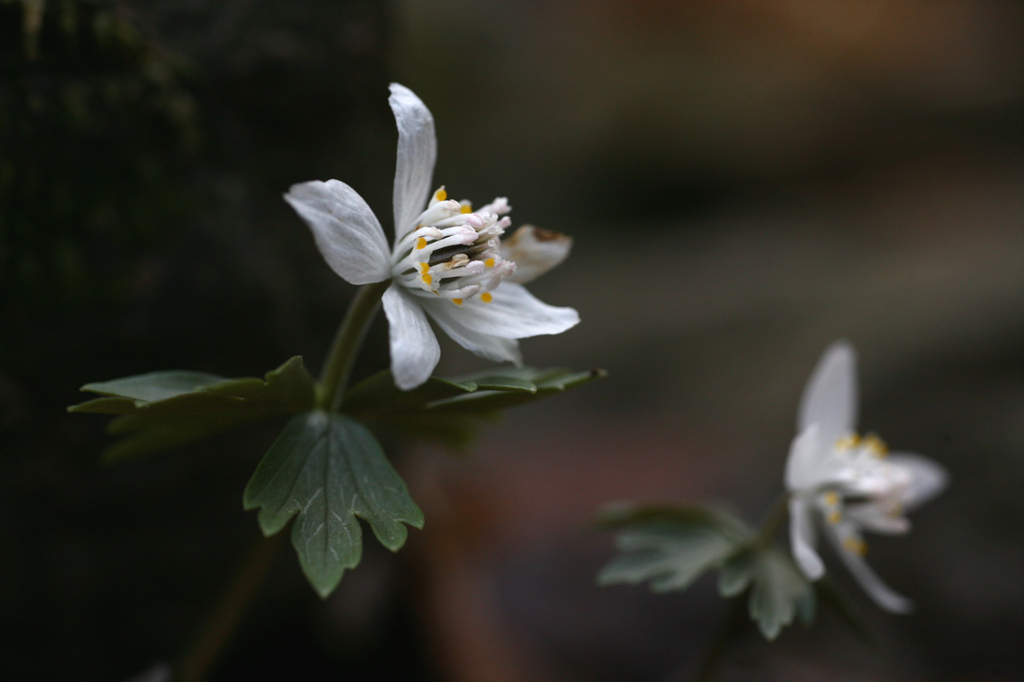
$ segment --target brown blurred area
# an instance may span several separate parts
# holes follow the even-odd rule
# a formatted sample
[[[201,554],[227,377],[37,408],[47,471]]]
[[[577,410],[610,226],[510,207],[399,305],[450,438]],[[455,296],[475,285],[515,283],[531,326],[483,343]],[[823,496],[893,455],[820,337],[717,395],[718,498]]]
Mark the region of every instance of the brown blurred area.
[[[529,364],[606,368],[608,379],[509,413],[463,458],[423,445],[402,453],[399,466],[428,521],[396,558],[368,540],[364,562],[324,604],[315,599],[286,553],[217,672],[221,679],[648,680],[685,680],[726,608],[707,579],[686,592],[652,596],[645,588],[597,588],[593,576],[613,554],[612,537],[592,526],[593,511],[611,500],[726,501],[755,523],[779,492],[801,387],[828,342],[848,338],[860,352],[861,429],[879,433],[894,449],[920,452],[949,467],[950,490],[914,514],[911,535],[871,542],[870,561],[882,577],[919,604],[913,616],[891,616],[877,609],[829,556],[829,568],[877,634],[878,647],[866,646],[826,612],[811,631],[795,625],[769,646],[753,630],[729,649],[721,680],[1011,680],[1024,678],[1024,361],[1024,4],[992,0],[741,0],[719,3],[624,0],[325,2],[192,1],[81,3],[117,17],[180,69],[176,86],[194,102],[198,149],[165,165],[168,185],[190,202],[188,215],[160,213],[151,232],[127,242],[114,227],[76,233],[55,219],[63,243],[79,245],[83,270],[98,278],[115,246],[125,270],[114,298],[4,294],[5,330],[0,340],[3,456],[3,663],[12,679],[120,679],[176,654],[257,534],[254,517],[240,510],[240,490],[275,430],[271,427],[108,471],[92,464],[104,440],[99,422],[58,413],[87,381],[178,365],[232,376],[258,374],[299,352],[316,368],[351,290],[322,264],[306,231],[278,197],[291,182],[336,177],[356,187],[388,224],[395,135],[385,99],[390,79],[411,87],[435,113],[440,147],[435,183],[477,203],[508,195],[514,220],[568,233],[576,239],[572,257],[530,288],[548,303],[577,307],[583,323],[561,336],[523,341]],[[455,344],[443,342],[442,376],[485,366]],[[386,364],[383,325],[372,331],[364,373]],[[45,60],[23,68],[52,75]]]

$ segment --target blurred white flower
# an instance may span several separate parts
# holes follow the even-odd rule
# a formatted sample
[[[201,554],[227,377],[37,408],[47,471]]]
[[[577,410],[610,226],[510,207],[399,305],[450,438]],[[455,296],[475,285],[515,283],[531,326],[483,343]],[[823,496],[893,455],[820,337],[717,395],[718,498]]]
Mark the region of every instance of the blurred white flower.
[[[505,215],[511,210],[505,197],[473,210],[468,202],[449,201],[443,187],[429,194],[437,150],[434,122],[430,111],[411,90],[393,83],[389,100],[399,132],[393,200],[395,239],[391,249],[375,214],[355,190],[338,180],[304,182],[291,187],[285,198],[312,229],[318,248],[331,268],[346,281],[356,285],[393,280],[382,299],[389,324],[392,370],[397,386],[408,391],[427,380],[440,358],[439,344],[426,318],[427,313],[457,344],[489,360],[522,363],[516,339],[563,332],[580,321],[575,309],[545,305],[520,286],[565,259],[572,241],[564,235],[524,226],[503,246],[498,239],[512,223]]]
[[[861,535],[864,530],[890,534],[903,534],[910,530],[910,522],[903,514],[939,493],[946,485],[947,475],[941,466],[921,456],[904,453],[891,453],[877,436],[860,437],[856,432],[857,408],[856,362],[854,349],[848,343],[838,342],[827,349],[804,390],[798,414],[798,434],[791,446],[785,474],[786,487],[790,493],[789,503],[791,543],[794,556],[803,573],[812,581],[824,575],[824,566],[815,549],[817,530],[819,525],[853,575],[877,604],[890,611],[904,613],[912,609],[913,602],[891,590],[864,561],[867,546]]]

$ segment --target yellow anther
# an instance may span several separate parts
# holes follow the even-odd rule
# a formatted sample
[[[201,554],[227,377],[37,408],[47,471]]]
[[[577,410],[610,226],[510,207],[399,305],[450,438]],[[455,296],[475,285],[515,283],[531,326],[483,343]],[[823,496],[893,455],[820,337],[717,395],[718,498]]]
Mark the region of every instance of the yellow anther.
[[[859,539],[852,537],[848,537],[843,540],[842,545],[846,550],[863,557],[867,552],[867,544]]]
[[[462,204],[460,210],[462,214],[467,214],[472,213],[472,209],[471,205],[467,203],[468,204]]]
[[[422,277],[422,281],[428,285],[432,283],[433,279],[431,275],[427,274],[423,274]]]
[[[835,525],[839,523],[841,519],[841,515],[839,511],[833,511],[828,515],[827,519],[830,524]]]
[[[861,440],[859,434],[851,434],[851,435],[841,438],[836,443],[836,447],[843,450],[855,448],[860,444]]]
[[[422,249],[426,247],[428,243],[426,239],[422,237],[419,237],[416,244],[416,249]]]
[[[452,299],[452,302],[457,305],[462,305],[463,301],[462,299]]]
[[[485,303],[489,303],[491,302],[493,298],[491,293],[487,292],[486,292],[482,294],[481,293],[480,299]]]
[[[830,507],[834,507],[838,505],[839,501],[839,494],[834,491],[830,491],[824,494],[824,499],[825,503]]]
[[[444,201],[447,197],[447,192],[443,189],[438,189],[435,196],[438,201]]]
[[[871,434],[864,438],[863,445],[868,448],[871,453],[877,457],[882,458],[886,457],[889,451],[887,445],[878,436]]]
[[[485,260],[485,266],[488,268],[493,268],[495,264],[495,259],[493,258],[489,258]]]

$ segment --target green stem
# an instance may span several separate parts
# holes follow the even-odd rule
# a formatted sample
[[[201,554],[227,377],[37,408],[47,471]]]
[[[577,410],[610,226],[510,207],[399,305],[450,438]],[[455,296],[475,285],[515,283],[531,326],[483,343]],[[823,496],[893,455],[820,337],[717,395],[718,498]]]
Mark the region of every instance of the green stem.
[[[348,309],[344,318],[335,336],[328,359],[323,368],[318,388],[316,404],[318,408],[337,410],[341,401],[341,392],[348,380],[359,347],[374,316],[382,296],[390,284],[390,279],[382,282],[365,285],[360,288]]]
[[[747,600],[738,596],[732,598],[727,614],[722,620],[701,661],[696,673],[695,682],[712,682],[721,663],[727,646],[731,638],[740,628],[745,619],[743,617]],[[750,543],[751,547],[758,551],[767,548],[771,543],[788,516],[789,493],[783,493],[775,502],[767,514],[757,534]]]
[[[788,509],[789,493],[784,493],[779,496],[766,517],[757,535],[752,542],[753,546],[760,549],[766,548],[771,542],[788,516]]]
[[[735,633],[739,631],[745,621],[745,599],[735,597],[730,600],[727,612],[720,622],[713,638],[706,649],[697,669],[694,678],[695,682],[713,682],[722,662],[729,643]]]
[[[273,564],[286,533],[279,533],[274,536],[260,540],[250,552],[236,574],[231,584],[211,611],[202,626],[195,634],[175,665],[176,679],[182,682],[204,682],[213,671],[223,651],[232,638],[238,626]]]

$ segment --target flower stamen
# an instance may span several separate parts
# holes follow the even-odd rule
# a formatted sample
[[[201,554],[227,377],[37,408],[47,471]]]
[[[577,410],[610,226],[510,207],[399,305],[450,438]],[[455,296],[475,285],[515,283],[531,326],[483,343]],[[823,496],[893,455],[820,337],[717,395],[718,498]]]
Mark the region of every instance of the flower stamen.
[[[843,548],[850,552],[859,556],[865,556],[867,552],[867,543],[855,537],[850,536],[843,539],[842,544]]]
[[[870,434],[864,438],[862,443],[863,447],[867,448],[870,453],[876,457],[881,458],[885,458],[889,452],[888,447],[883,440],[876,435]]]
[[[861,440],[860,436],[858,434],[854,433],[837,440],[835,446],[837,449],[844,450],[849,450],[855,448],[860,444]]]

